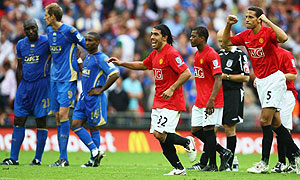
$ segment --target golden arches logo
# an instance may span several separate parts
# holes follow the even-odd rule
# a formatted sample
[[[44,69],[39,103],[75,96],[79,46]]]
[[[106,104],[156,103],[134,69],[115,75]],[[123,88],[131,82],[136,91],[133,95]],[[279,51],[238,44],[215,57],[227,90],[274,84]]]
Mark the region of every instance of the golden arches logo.
[[[183,146],[179,145],[175,145],[176,151],[179,153],[186,153],[186,152]],[[177,132],[175,133],[181,136],[180,133]]]
[[[134,153],[134,152],[141,153],[143,152],[148,153],[150,152],[150,148],[146,137],[144,133],[140,131],[139,132],[133,131],[129,134],[128,146],[129,148],[129,152]]]

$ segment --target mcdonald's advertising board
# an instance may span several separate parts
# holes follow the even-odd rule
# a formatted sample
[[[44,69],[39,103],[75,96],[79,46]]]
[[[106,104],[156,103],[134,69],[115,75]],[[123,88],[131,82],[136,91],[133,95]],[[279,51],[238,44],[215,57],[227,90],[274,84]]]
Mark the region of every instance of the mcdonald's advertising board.
[[[104,129],[100,131],[101,138],[101,142],[100,149],[104,151],[112,152],[123,151],[137,153],[160,152],[161,150],[160,144],[148,130],[131,130],[109,129]],[[237,144],[236,153],[246,154],[257,153],[261,152],[262,132],[237,132]],[[36,147],[36,129],[26,129],[25,133],[25,137],[21,148],[24,151],[34,151]],[[13,129],[11,128],[0,128],[0,151],[10,151],[12,133]],[[68,151],[71,152],[83,151],[88,152],[88,148],[82,143],[76,134],[71,131],[70,134],[68,147]],[[58,151],[57,136],[55,127],[48,130],[48,136],[45,148],[45,151]],[[219,132],[217,136],[217,141],[222,145],[226,146],[226,138],[224,132]],[[300,147],[300,133],[294,133],[293,138],[296,144]],[[196,145],[197,149],[200,153],[203,148],[203,144],[196,138]],[[191,135],[190,131],[178,131],[177,133],[184,137]],[[276,152],[276,139],[274,136],[273,144],[271,149],[272,153]],[[176,146],[178,153],[185,153],[184,148],[180,146]]]

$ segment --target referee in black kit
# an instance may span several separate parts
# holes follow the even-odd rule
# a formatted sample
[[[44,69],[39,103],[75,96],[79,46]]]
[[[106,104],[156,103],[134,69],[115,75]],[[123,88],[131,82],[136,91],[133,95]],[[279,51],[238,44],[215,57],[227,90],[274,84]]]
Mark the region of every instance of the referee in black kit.
[[[246,54],[240,49],[234,46],[223,46],[222,43],[223,29],[217,33],[217,38],[220,46],[222,49],[218,52],[221,58],[222,70],[222,81],[224,97],[224,106],[222,124],[224,126],[225,132],[227,139],[227,149],[230,149],[233,154],[228,163],[226,170],[231,170],[237,140],[236,135],[236,124],[244,122],[243,121],[244,93],[243,86],[243,82],[248,82],[250,78],[249,75],[249,66]]]

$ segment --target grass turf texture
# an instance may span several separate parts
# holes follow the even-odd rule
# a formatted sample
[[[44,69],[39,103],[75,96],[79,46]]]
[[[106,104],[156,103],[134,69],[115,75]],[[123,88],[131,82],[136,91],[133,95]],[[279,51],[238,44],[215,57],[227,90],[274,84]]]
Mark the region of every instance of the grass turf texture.
[[[238,155],[239,163],[239,172],[211,172],[187,171],[187,176],[163,176],[164,173],[168,173],[172,168],[162,154],[163,153],[130,153],[124,152],[110,153],[106,153],[106,157],[102,159],[100,167],[88,168],[81,168],[80,165],[86,162],[89,158],[90,154],[85,152],[78,152],[68,153],[70,165],[69,167],[47,167],[47,165],[57,160],[59,155],[58,152],[45,152],[43,157],[42,166],[28,166],[34,156],[34,152],[21,152],[19,158],[20,166],[0,166],[0,180],[14,180],[18,179],[27,180],[38,180],[36,179],[51,180],[61,179],[73,180],[114,179],[112,180],[125,179],[149,180],[158,179],[190,179],[194,180],[198,179],[213,180],[243,180],[276,179],[293,180],[300,179],[300,175],[294,174],[280,174],[276,173],[262,174],[251,174],[246,172],[247,169],[260,159],[260,155]],[[188,160],[187,154],[179,154],[179,157],[186,168],[192,165]],[[272,155],[270,159],[270,171],[277,161],[277,155]],[[0,151],[0,159],[1,161],[9,156],[9,152],[4,151]],[[201,157],[198,153],[197,160]]]

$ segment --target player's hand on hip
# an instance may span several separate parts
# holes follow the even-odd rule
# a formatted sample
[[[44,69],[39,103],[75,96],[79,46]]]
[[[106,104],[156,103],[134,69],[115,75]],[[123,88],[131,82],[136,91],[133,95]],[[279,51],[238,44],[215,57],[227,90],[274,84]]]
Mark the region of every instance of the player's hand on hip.
[[[121,61],[119,59],[115,57],[111,57],[110,59],[109,57],[108,63],[112,63],[111,62],[118,66],[119,66],[121,65]]]
[[[167,99],[169,99],[173,94],[174,92],[175,91],[170,88],[169,87],[166,91],[165,90],[161,96],[162,98]]]
[[[209,100],[206,106],[206,111],[205,109],[206,114],[210,115],[214,113],[214,106],[215,104],[213,100]]]
[[[88,94],[89,96],[98,95],[102,93],[100,89],[101,88],[95,88],[88,90]]]
[[[230,25],[237,23],[238,21],[238,20],[237,16],[233,15],[229,15],[227,18],[227,24],[232,24]]]
[[[256,79],[256,77],[253,82],[254,89],[255,88],[257,88]]]

